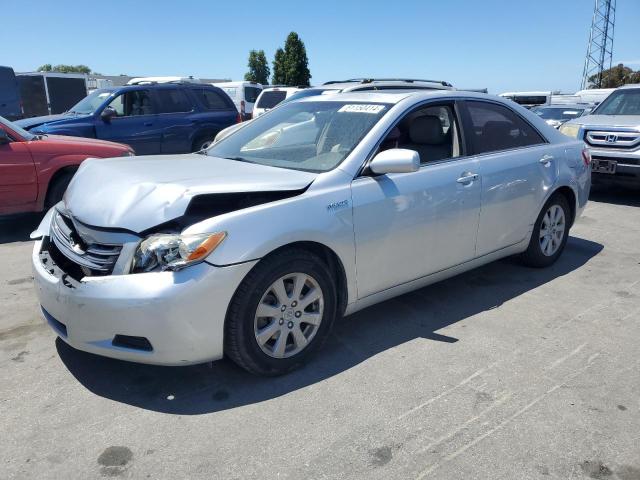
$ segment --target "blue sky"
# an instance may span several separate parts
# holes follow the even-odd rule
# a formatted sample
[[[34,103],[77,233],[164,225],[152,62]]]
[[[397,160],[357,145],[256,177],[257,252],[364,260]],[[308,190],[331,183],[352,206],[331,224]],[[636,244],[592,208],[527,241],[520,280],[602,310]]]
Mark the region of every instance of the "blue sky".
[[[45,63],[85,64],[104,74],[157,75],[193,75],[197,77],[242,79],[249,49],[264,49],[270,62],[275,50],[292,30],[299,33],[306,45],[313,84],[351,77],[392,76],[445,79],[462,88],[488,88],[493,94],[508,90],[550,90],[575,91],[579,86],[586,51],[593,6],[593,0],[499,0],[333,1],[286,0],[221,2],[209,0],[196,1],[154,0],[93,2],[62,0],[3,0],[3,24],[0,32],[3,48],[0,63],[11,66],[17,71],[30,71]],[[618,0],[614,55],[614,61],[634,62],[633,68],[640,70],[640,0]]]

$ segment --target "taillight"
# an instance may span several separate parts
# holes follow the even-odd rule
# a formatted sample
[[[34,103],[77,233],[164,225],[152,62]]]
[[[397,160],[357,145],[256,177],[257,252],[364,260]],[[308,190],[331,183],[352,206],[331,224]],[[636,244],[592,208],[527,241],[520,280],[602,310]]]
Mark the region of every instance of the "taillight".
[[[242,118],[240,113],[238,113],[236,119],[236,123],[240,123],[242,122]]]
[[[582,151],[582,158],[585,165],[585,166],[589,166],[591,163],[591,155],[590,151],[586,148],[585,147]]]
[[[240,111],[242,116],[243,115],[245,114],[245,102],[243,99],[240,103],[241,109]]]

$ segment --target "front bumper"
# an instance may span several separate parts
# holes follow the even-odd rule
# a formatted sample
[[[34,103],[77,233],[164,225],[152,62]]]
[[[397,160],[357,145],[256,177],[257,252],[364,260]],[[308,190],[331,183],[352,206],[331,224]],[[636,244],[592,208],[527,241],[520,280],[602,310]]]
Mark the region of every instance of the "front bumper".
[[[63,340],[74,348],[99,355],[135,362],[168,365],[189,365],[220,359],[223,355],[223,342],[224,322],[228,305],[237,287],[256,262],[249,262],[226,267],[218,267],[203,263],[175,272],[164,272],[96,277],[86,277],[80,281],[71,281],[55,269],[44,267],[40,255],[43,241],[36,241],[33,249],[32,262],[36,292],[46,320]],[[113,345],[115,335],[147,338],[153,349],[149,351]]]
[[[606,149],[598,148],[590,146],[589,149],[593,159],[602,160],[609,160],[617,162],[615,174],[601,173],[594,172],[593,177],[594,181],[604,181],[627,182],[635,184],[640,184],[640,150]]]

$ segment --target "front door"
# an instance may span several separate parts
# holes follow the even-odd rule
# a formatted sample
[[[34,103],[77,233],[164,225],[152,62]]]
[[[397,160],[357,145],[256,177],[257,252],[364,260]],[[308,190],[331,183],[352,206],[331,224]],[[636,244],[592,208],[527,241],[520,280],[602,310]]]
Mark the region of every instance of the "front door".
[[[352,196],[355,232],[358,297],[361,298],[474,259],[481,197],[481,179],[477,174],[478,165],[476,159],[465,156],[460,140],[459,127],[452,104],[424,107],[410,113],[399,122],[382,144],[381,148],[408,148],[419,152],[422,167],[417,172],[376,176],[362,176],[352,181]]]
[[[148,90],[131,90],[116,96],[109,104],[116,112],[116,116],[112,117],[110,121],[104,121],[98,116],[96,120],[96,126],[97,138],[126,144],[134,148],[137,154],[160,154],[161,147],[162,130],[157,121],[156,109]]]

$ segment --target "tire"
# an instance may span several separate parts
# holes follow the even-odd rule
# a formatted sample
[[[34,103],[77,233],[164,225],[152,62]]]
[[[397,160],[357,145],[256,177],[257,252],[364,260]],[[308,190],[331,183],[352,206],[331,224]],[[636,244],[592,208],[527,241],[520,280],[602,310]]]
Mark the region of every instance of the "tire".
[[[209,147],[213,142],[215,134],[210,136],[208,135],[198,137],[193,143],[192,152],[198,152],[204,149]]]
[[[72,178],[76,171],[72,171],[70,172],[65,172],[60,175],[51,183],[47,192],[45,204],[45,209],[49,209],[56,204],[61,200]]]
[[[282,375],[303,365],[322,345],[329,335],[337,314],[337,293],[330,269],[320,257],[305,250],[291,249],[265,258],[249,273],[238,288],[230,304],[225,324],[224,345],[226,355],[241,367],[254,374],[269,376]],[[277,295],[273,285],[283,286],[284,290]],[[295,293],[295,280],[300,286],[300,296]],[[321,297],[307,305],[303,304],[317,297],[318,291]],[[286,294],[287,298],[282,302],[279,298]],[[306,319],[314,323],[306,323]]]
[[[529,246],[522,256],[523,261],[526,265],[537,268],[547,267],[555,263],[563,251],[568,238],[571,221],[571,211],[565,196],[559,194],[555,194],[546,202],[539,215],[535,223]],[[544,231],[549,232],[545,235]]]

